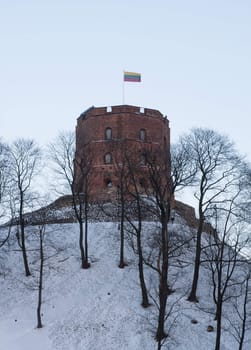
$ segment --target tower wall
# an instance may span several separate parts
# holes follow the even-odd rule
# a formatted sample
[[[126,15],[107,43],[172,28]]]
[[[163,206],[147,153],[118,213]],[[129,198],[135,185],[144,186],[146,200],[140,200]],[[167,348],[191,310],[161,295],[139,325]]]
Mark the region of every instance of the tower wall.
[[[126,105],[121,106],[103,107],[92,107],[85,112],[81,114],[77,121],[76,132],[76,157],[81,157],[87,147],[91,163],[91,172],[90,191],[92,200],[108,200],[115,195],[118,182],[115,164],[122,162],[118,150],[123,148],[135,155],[138,151],[139,156],[142,149],[146,149],[152,151],[162,150],[166,149],[170,153],[170,132],[168,119],[156,110]],[[107,162],[109,153],[111,156],[111,162]],[[144,166],[142,163],[142,175],[144,172]],[[80,171],[76,166],[76,172]],[[82,178],[79,172],[78,178]]]

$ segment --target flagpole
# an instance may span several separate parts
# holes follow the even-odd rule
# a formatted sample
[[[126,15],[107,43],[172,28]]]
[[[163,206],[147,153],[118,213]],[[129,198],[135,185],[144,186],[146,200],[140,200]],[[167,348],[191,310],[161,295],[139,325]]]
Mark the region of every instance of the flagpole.
[[[123,70],[123,75],[122,90],[122,103],[124,106],[125,102],[125,85],[124,76],[124,72]]]
[[[125,82],[141,82],[141,75],[140,73],[132,72],[123,71],[123,77],[122,94],[122,103],[125,104]]]

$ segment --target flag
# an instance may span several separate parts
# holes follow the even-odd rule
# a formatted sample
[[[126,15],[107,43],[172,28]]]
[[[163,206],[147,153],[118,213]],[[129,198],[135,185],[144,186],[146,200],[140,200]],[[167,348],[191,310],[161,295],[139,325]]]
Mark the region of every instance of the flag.
[[[141,82],[141,75],[140,73],[130,72],[124,72],[124,81],[129,82]]]

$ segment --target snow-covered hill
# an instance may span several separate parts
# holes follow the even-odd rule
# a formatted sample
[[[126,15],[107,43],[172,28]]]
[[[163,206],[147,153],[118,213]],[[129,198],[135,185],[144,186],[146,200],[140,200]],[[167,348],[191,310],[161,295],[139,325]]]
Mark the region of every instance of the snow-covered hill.
[[[87,270],[81,269],[78,245],[78,224],[47,225],[46,230],[45,249],[46,259],[42,310],[44,328],[36,329],[37,281],[39,260],[37,227],[31,227],[28,241],[30,266],[32,273],[31,277],[24,277],[22,258],[16,242],[14,231],[8,245],[0,249],[0,350],[144,350],[158,349],[154,337],[156,323],[156,308],[153,304],[149,309],[144,309],[140,306],[141,300],[137,268],[137,257],[127,245],[125,255],[128,266],[123,269],[118,268],[119,241],[117,223],[102,222],[90,224],[89,248],[91,268]],[[173,282],[174,293],[168,297],[168,310],[174,305],[171,317],[166,324],[169,334],[163,349],[191,350],[195,349],[206,350],[214,350],[215,332],[207,332],[208,325],[215,327],[214,314],[203,312],[199,307],[214,310],[210,291],[209,272],[202,267],[199,291],[200,304],[196,305],[186,300],[192,277],[192,266],[187,264],[181,268],[171,267],[170,278]],[[224,329],[222,341],[222,350],[231,350],[238,349],[238,345],[230,334]],[[147,285],[153,297],[157,281],[154,272],[147,269]],[[177,222],[172,225],[172,229],[189,235],[189,231],[182,222]],[[193,249],[188,247],[182,260],[192,261]],[[145,232],[155,225],[152,223],[145,223]],[[226,307],[223,312],[230,314],[230,308]],[[249,349],[248,344],[245,349]]]

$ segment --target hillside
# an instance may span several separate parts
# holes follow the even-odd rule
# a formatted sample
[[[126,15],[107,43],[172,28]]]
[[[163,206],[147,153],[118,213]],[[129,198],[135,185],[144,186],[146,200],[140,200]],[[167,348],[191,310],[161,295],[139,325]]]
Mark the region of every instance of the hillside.
[[[17,245],[14,231],[8,244],[1,248],[0,269],[1,296],[0,301],[0,349],[17,350],[124,350],[152,350],[157,348],[154,336],[156,321],[156,308],[153,304],[149,309],[143,309],[140,305],[141,301],[137,269],[137,258],[127,243],[125,254],[128,266],[122,270],[117,267],[119,246],[117,222],[103,222],[90,224],[89,241],[91,268],[87,270],[81,270],[78,246],[78,228],[76,223],[46,225],[45,252],[48,259],[46,260],[42,310],[44,327],[38,331],[36,327],[36,320],[38,261],[38,238],[36,226],[30,227],[28,236],[29,258],[32,276],[28,278],[24,277],[21,255]],[[172,313],[166,324],[169,335],[163,349],[191,350],[195,349],[206,350],[214,350],[215,332],[207,332],[208,325],[215,327],[212,302],[209,271],[203,266],[200,279],[199,296],[200,301],[198,305],[190,303],[186,300],[191,281],[191,263],[193,258],[194,243],[190,243],[183,251],[180,267],[172,266],[169,278],[175,292],[168,297],[168,310],[173,307]],[[174,235],[181,235],[190,237],[193,233],[179,217],[169,228]],[[227,330],[223,330],[222,350],[238,349],[238,345]],[[157,284],[155,273],[151,269],[146,269],[147,283],[150,293],[154,297]],[[155,223],[147,222],[144,226],[145,237],[149,238],[156,229]],[[232,317],[230,305],[224,307],[224,316]],[[229,324],[223,323],[224,329]],[[205,313],[201,308],[208,309]],[[207,234],[203,234],[206,241]],[[246,345],[245,350],[250,348]]]

